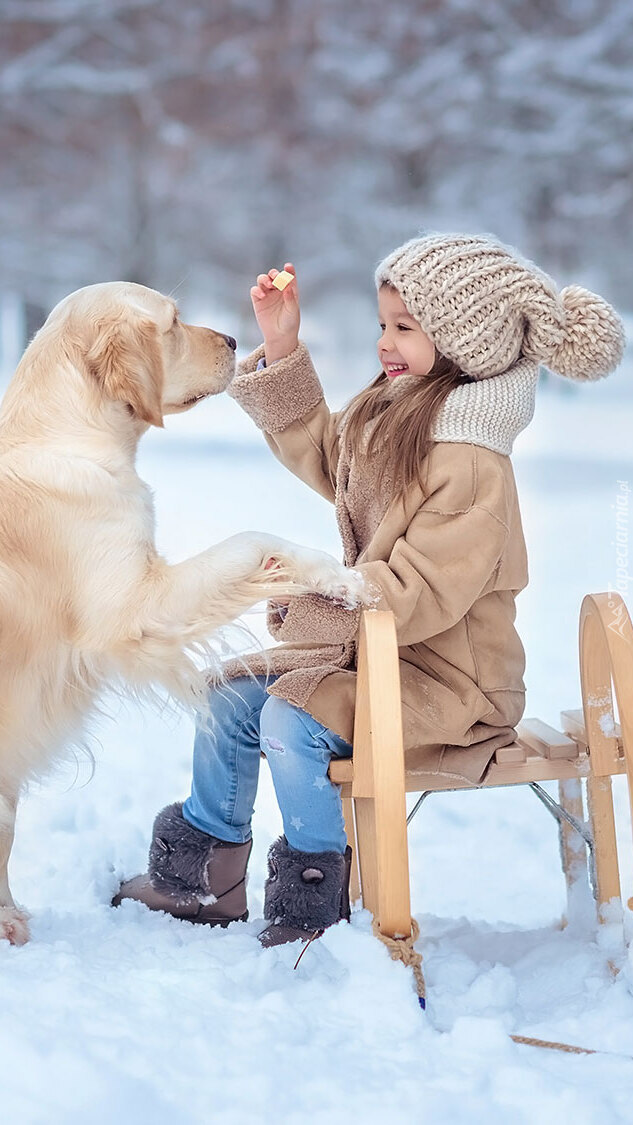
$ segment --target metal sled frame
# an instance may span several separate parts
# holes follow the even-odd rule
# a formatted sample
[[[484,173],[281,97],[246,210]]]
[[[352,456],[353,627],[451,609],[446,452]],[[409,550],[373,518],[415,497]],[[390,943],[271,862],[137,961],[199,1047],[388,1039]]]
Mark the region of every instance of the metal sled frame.
[[[612,795],[612,775],[627,774],[630,805],[633,813],[633,628],[624,600],[616,593],[587,594],[581,606],[579,639],[582,710],[561,711],[561,732],[536,719],[526,719],[517,729],[517,741],[497,751],[480,786],[461,785],[439,774],[430,786],[428,773],[422,777],[407,769],[403,749],[398,651],[394,619],[390,612],[365,611],[359,631],[358,668],[353,758],[332,760],[329,778],[342,787],[346,832],[353,851],[351,895],[373,913],[382,934],[391,937],[409,937],[411,929],[406,800],[406,792],[433,792],[524,784],[540,789],[540,781],[559,781],[559,805],[541,789],[539,794],[560,822],[561,856],[568,893],[577,880],[588,876],[585,843],[589,844],[594,888],[599,920],[607,920],[607,904],[622,903]],[[585,778],[588,824],[584,821],[582,783]],[[615,723],[614,694],[620,722]]]

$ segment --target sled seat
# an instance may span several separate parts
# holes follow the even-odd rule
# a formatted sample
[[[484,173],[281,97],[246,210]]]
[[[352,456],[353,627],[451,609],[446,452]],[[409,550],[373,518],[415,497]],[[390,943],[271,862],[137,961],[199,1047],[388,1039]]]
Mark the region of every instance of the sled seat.
[[[411,930],[406,794],[415,792],[428,793],[529,784],[538,792],[540,782],[559,781],[559,804],[541,789],[543,803],[555,806],[560,825],[562,862],[568,893],[579,878],[587,878],[586,842],[589,846],[595,896],[600,920],[606,920],[606,906],[621,897],[611,781],[613,775],[627,774],[630,800],[633,808],[633,627],[625,604],[619,594],[587,594],[581,606],[579,640],[582,708],[562,711],[560,732],[539,719],[525,719],[517,728],[517,740],[497,750],[481,783],[476,786],[442,775],[421,774],[407,768],[403,750],[398,651],[393,613],[367,610],[361,617],[358,648],[358,668],[353,757],[331,761],[329,779],[341,786],[346,830],[353,853],[351,894],[374,914],[381,933],[389,937],[409,937]],[[583,779],[585,783],[588,821],[586,825],[583,802]],[[614,689],[620,721],[615,722]]]
[[[525,719],[518,727],[516,741],[496,751],[483,781],[477,786],[441,775],[428,786],[429,774],[424,774],[426,791],[434,791],[497,787],[505,785],[528,784],[532,782],[564,780],[590,776],[590,771],[582,709],[561,712],[561,725],[578,732],[578,740],[556,730],[538,719]],[[354,777],[354,759],[333,759],[329,771],[330,780],[343,787],[343,798],[351,797]],[[405,770],[405,792],[419,792],[418,775],[415,770]],[[614,773],[626,773],[622,739],[618,735],[618,759]]]

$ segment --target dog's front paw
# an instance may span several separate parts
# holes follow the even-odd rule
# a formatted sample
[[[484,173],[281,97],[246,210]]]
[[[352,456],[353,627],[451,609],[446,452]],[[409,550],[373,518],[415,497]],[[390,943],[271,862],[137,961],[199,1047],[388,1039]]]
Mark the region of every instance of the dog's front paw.
[[[29,916],[25,911],[13,906],[2,906],[0,910],[0,939],[5,939],[14,945],[24,945],[29,941],[30,935],[28,923]]]
[[[326,553],[309,549],[300,549],[295,557],[296,581],[309,591],[329,598],[348,609],[353,609],[361,605],[370,604],[371,597],[361,573],[339,563],[332,557]]]
[[[323,573],[317,573],[314,577],[312,587],[315,592],[332,600],[337,604],[351,610],[363,605],[370,604],[369,594],[362,576],[359,572],[346,568],[342,568],[342,573],[338,572],[333,574]]]

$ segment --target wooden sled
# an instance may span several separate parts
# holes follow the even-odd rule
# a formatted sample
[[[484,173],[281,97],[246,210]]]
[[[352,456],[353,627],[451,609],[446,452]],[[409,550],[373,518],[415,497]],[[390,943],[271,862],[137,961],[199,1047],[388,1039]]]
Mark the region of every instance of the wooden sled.
[[[630,804],[633,812],[633,629],[626,605],[618,593],[587,594],[581,606],[579,643],[582,709],[561,712],[561,732],[536,719],[526,719],[517,729],[517,741],[497,751],[480,788],[529,783],[560,821],[561,854],[568,895],[577,880],[587,875],[587,848],[599,920],[614,916],[608,905],[620,906],[621,893],[612,796],[612,775],[627,773]],[[341,786],[347,835],[353,851],[351,895],[373,913],[381,934],[395,939],[412,935],[405,794],[425,790],[417,805],[432,791],[476,788],[439,775],[432,784],[406,769],[403,750],[398,652],[394,619],[390,612],[367,611],[363,615],[359,633],[358,672],[353,759],[331,761],[329,778]],[[559,785],[559,804],[540,788],[539,782],[557,780]],[[584,822],[582,785],[585,778],[588,822]],[[614,721],[614,690],[620,722]]]

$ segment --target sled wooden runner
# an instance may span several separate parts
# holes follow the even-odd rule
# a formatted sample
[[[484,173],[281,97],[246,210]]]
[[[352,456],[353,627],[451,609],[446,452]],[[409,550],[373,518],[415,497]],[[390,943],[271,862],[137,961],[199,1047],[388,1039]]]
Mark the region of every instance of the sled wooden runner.
[[[620,880],[611,783],[612,775],[627,774],[630,805],[633,813],[633,628],[624,600],[616,593],[587,594],[581,606],[579,643],[582,709],[561,711],[561,732],[536,719],[526,719],[517,729],[517,741],[497,751],[480,786],[456,782],[454,778],[421,776],[407,769],[403,750],[398,651],[393,613],[367,610],[362,617],[359,634],[357,690],[353,758],[332,760],[329,778],[341,786],[347,835],[353,850],[351,895],[373,913],[381,934],[395,939],[412,935],[408,861],[406,794],[510,785],[558,781],[562,864],[568,890],[588,873],[585,843],[576,829],[582,825],[593,854],[594,888],[599,920],[606,921],[608,904],[620,906]],[[582,783],[585,779],[589,826],[584,824]],[[620,721],[615,723],[614,694]]]

